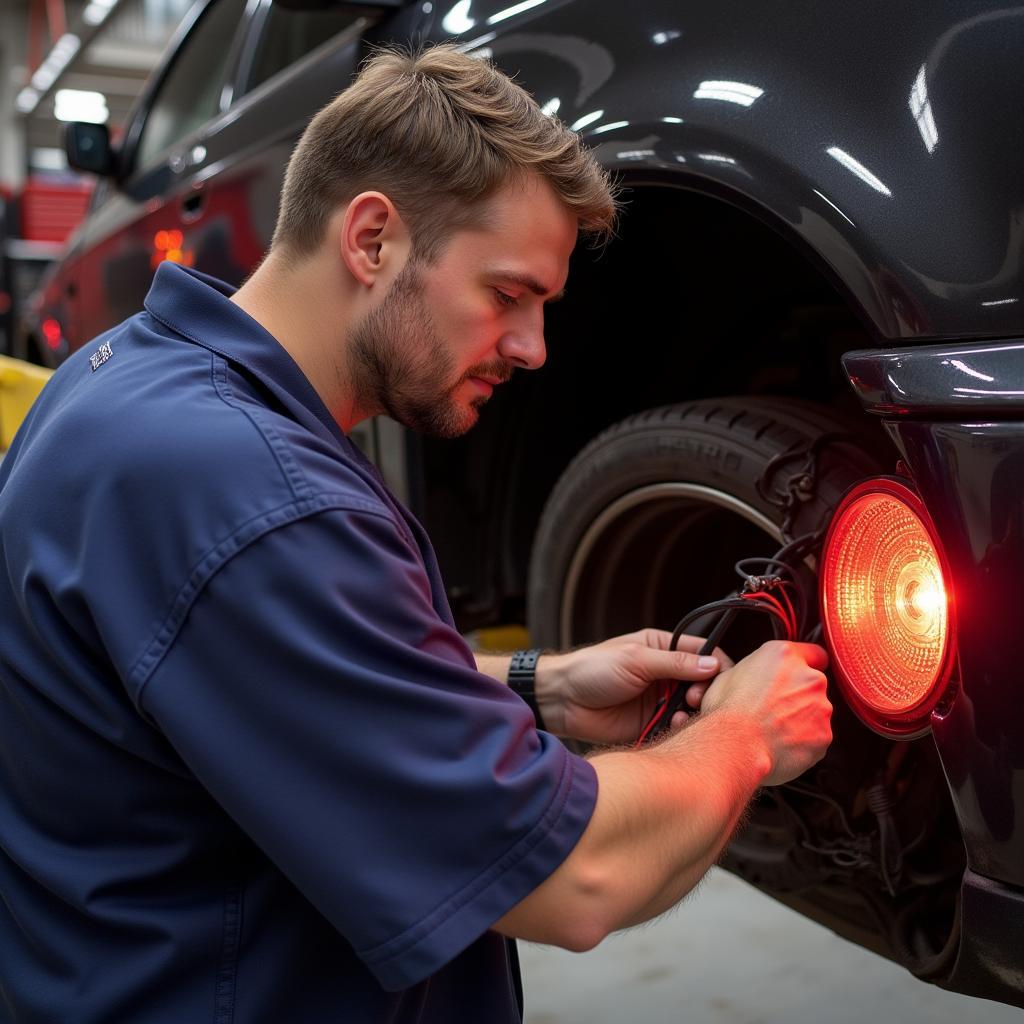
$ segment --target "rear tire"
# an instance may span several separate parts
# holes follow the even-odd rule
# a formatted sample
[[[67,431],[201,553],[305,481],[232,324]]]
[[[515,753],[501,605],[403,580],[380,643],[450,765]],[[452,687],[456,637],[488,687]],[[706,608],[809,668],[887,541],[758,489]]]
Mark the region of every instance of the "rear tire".
[[[811,403],[785,399],[724,398],[656,408],[628,418],[602,433],[573,460],[559,481],[542,514],[531,557],[527,614],[534,644],[563,649],[651,625],[667,629],[693,608],[728,594],[739,582],[731,566],[740,558],[771,554],[781,546],[783,513],[758,490],[758,483],[776,456],[801,452],[823,434],[841,433],[848,439],[823,446],[813,496],[797,504],[791,526],[792,536],[815,530],[853,482],[879,472],[879,463],[866,452],[864,442],[850,435],[851,423]],[[781,495],[803,460],[797,458],[775,465],[766,486]]]

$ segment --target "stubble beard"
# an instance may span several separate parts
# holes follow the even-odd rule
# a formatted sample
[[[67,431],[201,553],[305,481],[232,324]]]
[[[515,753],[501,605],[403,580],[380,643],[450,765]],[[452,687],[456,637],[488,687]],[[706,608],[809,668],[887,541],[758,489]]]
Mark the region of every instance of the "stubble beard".
[[[476,366],[453,382],[456,360],[437,333],[423,297],[418,265],[412,259],[398,275],[382,303],[352,328],[347,349],[347,386],[352,389],[358,408],[383,410],[394,420],[415,431],[436,438],[458,438],[474,426],[488,397],[482,394],[461,407],[453,395],[470,376],[485,376],[508,380],[513,369],[502,361]]]

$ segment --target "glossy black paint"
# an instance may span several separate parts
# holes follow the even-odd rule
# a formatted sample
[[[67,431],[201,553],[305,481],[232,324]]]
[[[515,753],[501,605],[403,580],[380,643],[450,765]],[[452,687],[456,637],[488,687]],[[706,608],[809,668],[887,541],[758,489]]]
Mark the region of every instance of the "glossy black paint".
[[[898,419],[886,424],[908,467],[933,520],[949,562],[958,630],[959,688],[945,716],[933,716],[933,731],[955,802],[971,868],[982,874],[1024,886],[1024,706],[1019,699],[1021,681],[1020,568],[1024,563],[1024,423],[989,421],[966,423]]]
[[[767,219],[807,249],[843,288],[880,339],[981,338],[1024,334],[1019,260],[1024,244],[1024,112],[1016,89],[1024,43],[1024,8],[987,1],[891,5],[798,2],[778,7],[735,0],[706,4],[541,1],[532,5],[495,0],[443,0],[432,15],[432,39],[463,41],[470,50],[486,49],[544,104],[558,100],[557,116],[578,129],[604,162],[634,181],[656,179],[721,194]]]
[[[958,991],[1019,1003],[1019,963],[1024,911],[1024,865],[1024,711],[1020,699],[1020,591],[1024,558],[1024,343],[1012,342],[988,348],[934,346],[910,351],[849,354],[843,362],[866,408],[887,415],[886,427],[899,448],[939,532],[952,574],[958,645],[957,681],[945,711],[932,717],[933,736],[946,773],[967,852],[969,868],[962,889],[960,950],[952,974],[944,983]],[[968,408],[972,422],[963,422]]]
[[[898,351],[846,353],[842,364],[867,410],[881,414],[900,414],[1005,418],[1019,418],[1024,412],[1024,339],[1011,339],[999,344],[968,346],[926,346]]]
[[[951,568],[958,629],[960,687],[946,714],[933,718],[933,732],[952,791],[971,867],[981,874],[1024,886],[1024,709],[1019,698],[1021,674],[1020,609],[1024,537],[1024,341],[989,346],[930,346],[907,351],[849,353],[843,363],[866,409],[886,416],[886,427],[901,452],[937,528]]]
[[[965,875],[961,903],[962,939],[951,975],[943,982],[943,986],[966,994],[1020,1005],[1020,950],[1024,948],[1024,892],[1003,885],[969,871]]]

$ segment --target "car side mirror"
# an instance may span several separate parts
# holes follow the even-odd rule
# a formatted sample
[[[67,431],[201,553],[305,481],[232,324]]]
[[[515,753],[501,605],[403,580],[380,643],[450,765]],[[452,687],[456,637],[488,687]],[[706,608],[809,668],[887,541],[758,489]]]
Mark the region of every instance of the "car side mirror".
[[[69,122],[65,129],[65,148],[68,164],[75,169],[103,176],[112,176],[116,170],[116,153],[110,142],[107,125],[81,122]]]

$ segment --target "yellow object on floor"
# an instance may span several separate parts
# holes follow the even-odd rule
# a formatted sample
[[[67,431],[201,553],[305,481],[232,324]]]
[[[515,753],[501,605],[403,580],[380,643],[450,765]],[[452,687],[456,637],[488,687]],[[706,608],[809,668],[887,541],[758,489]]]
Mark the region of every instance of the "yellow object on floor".
[[[7,449],[26,414],[51,375],[51,370],[8,357],[0,356],[0,452]]]
[[[529,634],[523,625],[504,625],[479,630],[469,634],[465,637],[473,650],[479,653],[506,653],[522,648],[530,648],[530,641]]]

